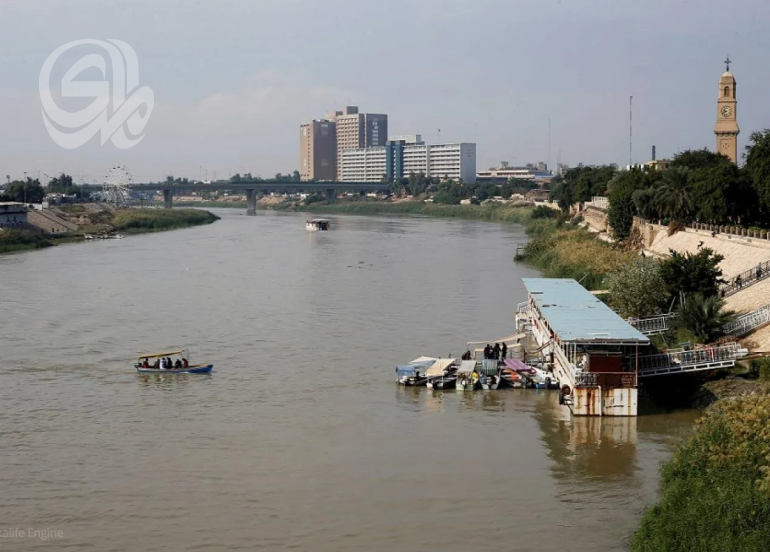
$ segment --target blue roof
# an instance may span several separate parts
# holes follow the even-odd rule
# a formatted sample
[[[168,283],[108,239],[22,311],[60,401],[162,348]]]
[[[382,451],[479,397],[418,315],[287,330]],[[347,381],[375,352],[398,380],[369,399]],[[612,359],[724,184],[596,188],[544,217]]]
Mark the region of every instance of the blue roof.
[[[573,279],[524,278],[523,283],[540,310],[541,315],[546,319],[551,328],[562,341],[627,342],[649,343],[649,339]]]

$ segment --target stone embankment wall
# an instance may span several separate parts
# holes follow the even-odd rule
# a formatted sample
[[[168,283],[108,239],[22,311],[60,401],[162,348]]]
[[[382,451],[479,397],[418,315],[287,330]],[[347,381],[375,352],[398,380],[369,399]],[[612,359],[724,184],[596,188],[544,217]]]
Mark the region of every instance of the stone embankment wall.
[[[78,225],[56,215],[49,210],[32,210],[28,212],[28,223],[47,234],[59,234],[69,232],[74,232],[78,231]]]

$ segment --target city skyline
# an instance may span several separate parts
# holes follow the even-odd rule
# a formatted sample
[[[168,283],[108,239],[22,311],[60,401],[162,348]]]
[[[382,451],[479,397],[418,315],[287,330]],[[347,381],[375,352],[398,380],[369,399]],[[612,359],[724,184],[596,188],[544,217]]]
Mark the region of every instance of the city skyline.
[[[558,159],[569,165],[615,163],[625,167],[628,160],[628,97],[634,97],[634,163],[646,162],[654,144],[661,159],[690,148],[714,149],[713,116],[717,85],[728,53],[739,87],[740,154],[752,130],[770,127],[770,105],[765,101],[770,81],[762,59],[770,44],[762,29],[770,19],[770,5],[748,0],[737,1],[726,11],[722,2],[704,0],[696,5],[653,0],[647,3],[601,0],[510,3],[504,0],[393,2],[383,5],[362,5],[346,0],[232,2],[224,15],[215,3],[183,7],[171,2],[134,2],[130,8],[103,5],[92,0],[56,3],[42,0],[7,1],[0,5],[0,43],[10,55],[0,65],[4,77],[0,85],[0,122],[13,132],[0,137],[0,171],[15,178],[28,174],[85,173],[88,181],[99,180],[115,162],[128,166],[137,181],[158,180],[168,174],[198,178],[250,172],[265,177],[297,170],[297,126],[342,105],[359,105],[365,112],[389,114],[389,135],[421,133],[427,143],[475,142],[478,146],[478,167],[494,167],[505,159],[513,165],[542,161],[554,168]],[[124,39],[138,53],[141,82],[155,90],[156,105],[143,142],[129,151],[99,145],[98,138],[76,150],[59,149],[47,135],[40,111],[37,81],[44,59],[62,43],[85,37]],[[322,32],[343,14],[350,23],[342,34]]]

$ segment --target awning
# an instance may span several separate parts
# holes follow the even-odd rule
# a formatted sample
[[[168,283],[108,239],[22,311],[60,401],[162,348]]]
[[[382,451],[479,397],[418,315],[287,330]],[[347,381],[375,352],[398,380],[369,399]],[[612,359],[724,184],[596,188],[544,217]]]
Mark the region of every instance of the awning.
[[[173,351],[169,352],[157,353],[141,354],[138,358],[139,360],[147,358],[157,358],[169,356],[180,355],[186,351],[182,350],[177,351]]]
[[[458,373],[471,373],[475,370],[477,362],[474,360],[466,360],[461,362],[460,368],[458,369]]]
[[[517,343],[526,337],[526,333],[519,333],[503,338],[498,339],[481,341],[473,342],[468,342],[468,349],[475,345],[484,345],[488,344],[493,345],[496,343],[505,343],[510,345],[510,343]]]
[[[427,370],[426,375],[427,377],[442,376],[445,370],[454,363],[456,359],[440,359],[436,360],[432,366]]]

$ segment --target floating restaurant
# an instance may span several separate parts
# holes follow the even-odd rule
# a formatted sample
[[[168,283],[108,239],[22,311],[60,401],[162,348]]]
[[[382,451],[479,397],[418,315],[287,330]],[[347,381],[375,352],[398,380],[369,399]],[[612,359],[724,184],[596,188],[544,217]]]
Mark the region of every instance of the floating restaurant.
[[[518,331],[529,334],[534,350],[527,352],[527,356],[542,355],[558,380],[560,403],[569,406],[575,416],[637,416],[639,361],[650,340],[573,279],[525,278],[523,282],[528,292],[528,300],[520,305],[516,317]]]

